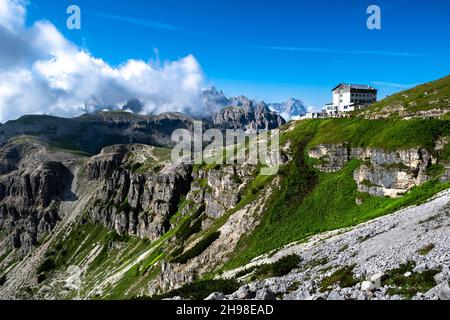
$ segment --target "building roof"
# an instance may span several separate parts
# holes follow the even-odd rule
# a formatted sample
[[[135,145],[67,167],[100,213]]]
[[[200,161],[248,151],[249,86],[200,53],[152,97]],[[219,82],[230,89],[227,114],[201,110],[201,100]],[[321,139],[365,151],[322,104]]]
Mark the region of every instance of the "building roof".
[[[358,84],[344,84],[342,83],[336,86],[336,87],[331,90],[334,91],[338,88],[342,86],[347,88],[354,89],[374,90],[378,90],[377,89],[372,87],[368,85]]]

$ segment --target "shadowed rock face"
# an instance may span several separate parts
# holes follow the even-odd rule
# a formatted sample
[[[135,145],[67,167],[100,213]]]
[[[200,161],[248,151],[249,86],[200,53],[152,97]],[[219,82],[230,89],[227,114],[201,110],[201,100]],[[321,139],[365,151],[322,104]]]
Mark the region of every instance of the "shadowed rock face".
[[[21,158],[20,151],[18,147],[19,146],[12,145],[8,145],[1,149],[0,150],[0,174],[4,174],[8,173],[17,169]]]
[[[125,156],[129,151],[125,146],[121,145],[119,146],[113,146],[104,148],[99,155],[93,157],[87,164],[87,175],[89,180],[98,180],[106,178],[109,175],[121,164]]]
[[[118,145],[103,149],[100,155],[92,158],[87,165],[87,173],[89,178],[103,180],[103,187],[95,197],[97,202],[88,209],[90,214],[94,220],[111,229],[115,229],[120,234],[129,234],[153,240],[158,238],[170,228],[169,218],[176,213],[178,204],[182,196],[186,195],[190,187],[192,165],[174,165],[168,164],[160,171],[150,170],[144,173],[136,173],[129,164],[131,154],[139,154],[145,146],[138,147]]]
[[[18,248],[28,252],[40,239],[50,232],[61,218],[58,212],[60,201],[66,197],[70,188],[73,176],[69,170],[63,163],[46,158],[42,153],[44,149],[34,146],[26,146],[6,145],[0,152],[3,156],[1,163],[8,164],[3,166],[3,174],[0,178],[0,230],[6,231],[10,236],[13,248]]]

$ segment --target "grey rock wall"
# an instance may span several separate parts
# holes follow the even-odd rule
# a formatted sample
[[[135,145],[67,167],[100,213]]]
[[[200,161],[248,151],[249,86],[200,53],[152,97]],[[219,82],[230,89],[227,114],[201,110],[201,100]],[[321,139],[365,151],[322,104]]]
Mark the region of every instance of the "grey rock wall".
[[[335,172],[343,169],[346,164],[351,160],[356,159],[362,160],[363,164],[358,167],[354,173],[354,179],[358,186],[358,191],[380,196],[397,197],[407,192],[414,187],[422,184],[430,179],[427,173],[427,169],[432,165],[438,163],[438,159],[425,149],[421,148],[416,148],[405,150],[388,151],[377,148],[352,148],[347,144],[343,143],[341,144],[322,144],[308,151],[308,156],[317,160],[316,168],[322,171],[329,172]],[[445,173],[440,179],[447,181]]]

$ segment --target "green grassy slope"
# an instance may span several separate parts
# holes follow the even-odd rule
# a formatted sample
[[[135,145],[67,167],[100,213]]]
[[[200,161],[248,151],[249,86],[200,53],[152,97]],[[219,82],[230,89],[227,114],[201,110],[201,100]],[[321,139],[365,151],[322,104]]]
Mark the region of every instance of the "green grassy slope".
[[[450,122],[437,120],[391,121],[385,120],[330,119],[328,120],[302,121],[297,124],[294,130],[285,132],[282,137],[283,141],[291,141],[295,150],[294,159],[279,174],[282,179],[281,189],[275,190],[267,207],[262,222],[253,233],[242,237],[237,250],[224,269],[241,266],[257,256],[295,241],[302,241],[317,233],[354,225],[396,211],[402,207],[419,203],[427,199],[437,192],[450,187],[450,183],[440,183],[438,177],[419,187],[415,188],[400,199],[392,199],[372,196],[358,192],[352,173],[361,163],[357,160],[350,161],[343,170],[335,173],[324,173],[314,169],[314,162],[306,156],[306,150],[321,143],[349,142],[351,146],[381,148],[389,150],[424,147],[431,151],[434,150],[434,142],[438,137],[450,135]],[[444,152],[436,153],[442,161],[448,161],[448,144]],[[356,199],[362,200],[362,204],[357,206]]]
[[[388,112],[388,109],[399,106],[403,107],[406,113],[413,113],[435,109],[442,110],[450,110],[450,76],[447,76],[438,80],[424,84],[388,97],[378,102],[369,108],[369,109],[362,112],[360,114],[366,117]],[[400,116],[397,111],[390,114],[390,118],[397,118]]]
[[[368,120],[355,118],[353,119],[331,119],[316,121],[311,121],[300,124],[301,128],[296,128],[293,135],[285,135],[284,139],[294,138],[301,139],[303,130],[314,130],[314,133],[308,143],[308,147],[326,143],[341,143],[345,142],[354,147],[366,147],[381,148],[385,150],[391,150],[408,149],[416,147],[422,147],[433,153],[435,144],[439,137],[450,137],[450,121],[445,120],[431,119],[425,120],[415,119],[407,121],[402,121],[390,119],[384,120]],[[445,155],[441,153],[441,159]]]

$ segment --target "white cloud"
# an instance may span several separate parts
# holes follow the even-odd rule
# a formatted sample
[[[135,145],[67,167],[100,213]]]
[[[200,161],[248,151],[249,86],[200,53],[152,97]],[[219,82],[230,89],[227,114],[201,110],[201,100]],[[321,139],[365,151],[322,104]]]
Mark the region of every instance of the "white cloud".
[[[26,14],[25,5],[25,1],[19,0],[0,0],[0,26],[1,26],[12,32],[21,27],[24,23]]]
[[[129,100],[137,98],[143,102],[143,113],[159,113],[167,111],[185,112],[196,115],[203,115],[205,111],[200,95],[204,82],[202,70],[196,59],[191,55],[176,61],[161,63],[148,63],[141,60],[129,60],[117,67],[110,66],[107,62],[90,54],[69,41],[49,21],[38,21],[28,29],[25,25],[26,8],[24,2],[19,0],[0,0],[0,74],[0,122],[16,118],[24,114],[51,114],[61,116],[75,116],[87,111],[92,111],[106,107],[120,107]]]

